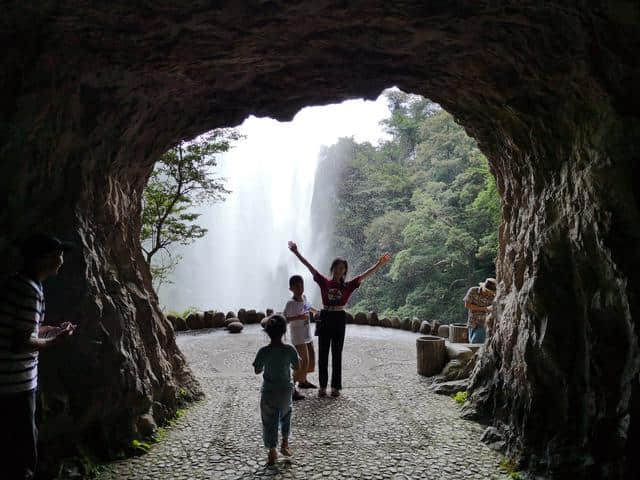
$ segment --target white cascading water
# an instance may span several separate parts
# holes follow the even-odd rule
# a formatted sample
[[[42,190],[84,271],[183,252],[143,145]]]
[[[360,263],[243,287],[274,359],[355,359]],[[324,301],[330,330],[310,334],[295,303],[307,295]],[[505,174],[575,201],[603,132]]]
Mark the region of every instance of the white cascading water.
[[[287,249],[287,240],[296,240],[302,253],[314,260],[318,257],[304,248],[311,244],[310,209],[320,146],[333,144],[341,137],[353,136],[356,140],[374,143],[385,136],[380,121],[389,115],[386,101],[380,97],[377,101],[354,100],[322,107],[309,107],[301,110],[291,122],[280,122],[267,118],[250,117],[238,128],[246,137],[229,152],[220,156],[215,176],[227,178],[226,188],[232,191],[223,202],[202,208],[198,223],[209,230],[206,236],[189,246],[173,249],[183,257],[172,276],[172,284],[163,285],[159,290],[160,302],[165,308],[180,311],[192,306],[202,310],[273,309],[279,311],[289,297],[288,278],[294,274],[303,274],[309,298],[318,301],[316,289],[308,272]],[[326,265],[318,265],[318,269],[325,270]]]

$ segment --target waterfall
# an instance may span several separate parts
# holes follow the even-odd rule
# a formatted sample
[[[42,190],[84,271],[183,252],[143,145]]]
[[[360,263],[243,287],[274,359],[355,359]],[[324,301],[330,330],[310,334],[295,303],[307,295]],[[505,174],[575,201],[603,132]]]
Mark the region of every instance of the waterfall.
[[[389,113],[385,100],[380,98],[376,101],[351,100],[341,104],[306,108],[300,111],[292,122],[278,122],[273,119],[250,117],[238,128],[245,137],[230,151],[220,156],[215,175],[226,178],[226,188],[231,190],[225,201],[201,208],[198,223],[209,230],[207,235],[188,246],[173,249],[183,257],[171,278],[173,283],[160,287],[160,303],[168,309],[181,310],[194,306],[200,309],[231,310],[246,308],[281,310],[289,296],[288,277],[294,274],[302,274],[309,297],[318,300],[317,289],[305,267],[287,249],[287,240],[296,240],[302,253],[313,259],[319,258],[311,250],[311,204],[320,146],[333,144],[341,137],[353,136],[357,141],[377,142],[384,134],[379,124]],[[325,271],[328,265],[317,265],[318,269]]]

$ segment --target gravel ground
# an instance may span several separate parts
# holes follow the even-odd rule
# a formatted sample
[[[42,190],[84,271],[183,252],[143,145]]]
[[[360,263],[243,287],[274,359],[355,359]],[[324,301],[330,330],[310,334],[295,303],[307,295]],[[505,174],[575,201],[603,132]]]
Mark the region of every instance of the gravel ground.
[[[192,405],[169,431],[165,438],[144,455],[107,465],[98,479],[252,479],[256,478],[303,479],[505,479],[498,467],[502,457],[478,441],[483,430],[480,425],[459,418],[459,407],[451,398],[436,395],[428,390],[428,381],[416,374],[415,333],[365,326],[348,325],[343,358],[343,396],[337,399],[317,397],[316,390],[307,390],[309,397],[294,404],[290,444],[294,455],[289,459],[280,458],[274,467],[265,467],[266,451],[262,448],[259,408],[261,377],[254,375],[251,363],[258,348],[268,342],[259,325],[251,325],[235,336],[223,331],[201,331],[178,335],[178,342],[205,391],[205,399]],[[317,373],[310,379],[317,384]]]

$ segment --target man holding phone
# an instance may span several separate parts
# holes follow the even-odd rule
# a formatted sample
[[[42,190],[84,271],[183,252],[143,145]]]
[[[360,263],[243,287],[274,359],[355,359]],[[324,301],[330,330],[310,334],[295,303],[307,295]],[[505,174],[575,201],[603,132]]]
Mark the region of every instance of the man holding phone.
[[[10,276],[0,289],[0,444],[4,445],[0,450],[2,458],[1,467],[7,476],[2,478],[21,480],[33,478],[37,462],[37,428],[35,424],[35,401],[38,382],[38,351],[63,343],[75,330],[76,326],[66,321],[58,326],[41,326],[45,313],[45,303],[42,283],[46,278],[56,275],[64,262],[64,252],[71,249],[70,245],[48,235],[36,234],[19,244],[24,261],[23,270]]]

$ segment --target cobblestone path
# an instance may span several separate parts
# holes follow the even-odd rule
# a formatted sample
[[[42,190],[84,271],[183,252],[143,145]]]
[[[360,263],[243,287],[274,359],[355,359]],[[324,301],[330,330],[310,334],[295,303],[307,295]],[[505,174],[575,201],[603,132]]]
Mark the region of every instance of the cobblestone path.
[[[290,460],[279,459],[275,467],[265,467],[266,454],[261,441],[261,428],[258,403],[261,377],[253,374],[251,363],[258,348],[267,341],[259,326],[247,326],[242,334],[232,335],[222,331],[181,334],[177,340],[206,393],[205,399],[192,405],[161,442],[157,444],[145,455],[110,464],[100,476],[100,480],[123,479],[251,479],[262,478],[285,479],[502,479],[507,477],[499,471],[500,456],[479,442],[482,426],[458,418],[459,408],[451,398],[436,395],[427,390],[428,382],[416,373],[415,333],[373,327],[349,325],[345,343],[343,381],[343,396],[337,399],[317,397],[311,389],[307,398],[294,404],[291,445],[294,455]],[[317,384],[315,373],[311,378]]]

